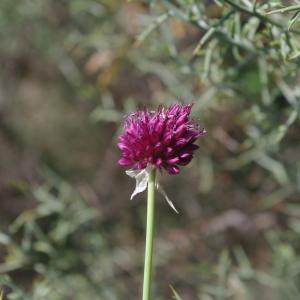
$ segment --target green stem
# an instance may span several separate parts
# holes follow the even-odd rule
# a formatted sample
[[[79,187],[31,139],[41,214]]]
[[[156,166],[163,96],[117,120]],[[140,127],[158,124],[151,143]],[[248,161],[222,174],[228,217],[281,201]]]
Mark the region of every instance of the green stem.
[[[157,170],[153,169],[150,174],[148,183],[147,208],[147,214],[146,237],[145,255],[144,272],[143,295],[143,300],[151,300],[151,294],[152,272],[153,246],[154,228],[154,222],[155,200],[155,189],[156,171]]]

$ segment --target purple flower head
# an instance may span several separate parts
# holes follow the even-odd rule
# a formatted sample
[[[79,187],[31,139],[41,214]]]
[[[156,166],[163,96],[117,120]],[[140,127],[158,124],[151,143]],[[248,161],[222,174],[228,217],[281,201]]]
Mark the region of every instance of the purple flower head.
[[[122,152],[122,157],[118,163],[123,166],[129,166],[135,169],[144,169],[150,164],[161,170],[164,169],[170,174],[178,174],[180,170],[179,166],[185,166],[192,160],[194,151],[199,147],[194,143],[199,137],[204,135],[207,132],[189,118],[192,106],[191,104],[186,105],[177,103],[166,109],[160,106],[157,111],[151,111],[145,110],[130,114],[126,118],[124,126],[124,131],[119,138],[119,143],[118,145]]]

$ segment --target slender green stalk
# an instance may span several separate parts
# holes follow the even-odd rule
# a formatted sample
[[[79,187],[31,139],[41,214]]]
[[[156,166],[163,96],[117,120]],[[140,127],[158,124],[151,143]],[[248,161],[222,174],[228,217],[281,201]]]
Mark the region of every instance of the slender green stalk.
[[[150,174],[148,184],[147,207],[147,215],[146,236],[145,255],[144,272],[143,295],[143,300],[151,300],[151,293],[152,273],[153,245],[154,229],[155,195],[155,189],[156,171],[157,170],[153,169]]]

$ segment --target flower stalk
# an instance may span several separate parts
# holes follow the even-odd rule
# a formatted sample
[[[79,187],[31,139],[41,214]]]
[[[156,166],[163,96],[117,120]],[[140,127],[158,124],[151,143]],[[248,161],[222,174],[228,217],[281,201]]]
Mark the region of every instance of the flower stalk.
[[[145,257],[144,267],[144,271],[143,294],[143,300],[151,300],[151,291],[152,279],[153,265],[152,267],[153,259],[153,244],[154,236],[155,214],[155,190],[156,172],[155,168],[151,171],[148,182],[147,206],[147,211],[146,234]]]
[[[124,129],[119,138],[118,146],[122,152],[122,156],[118,162],[121,166],[131,167],[125,173],[136,180],[136,187],[130,198],[132,199],[136,194],[145,191],[148,185],[146,233],[145,260],[144,267],[143,300],[151,300],[152,271],[154,226],[155,204],[155,190],[157,189],[165,198],[171,207],[177,212],[177,211],[159,183],[156,177],[156,173],[164,171],[172,175],[180,173],[182,167],[187,165],[192,161],[195,151],[200,147],[194,143],[207,132],[201,126],[190,118],[192,104],[184,104],[176,103],[167,108],[161,106],[155,111],[146,109],[129,114],[126,118],[124,124]]]

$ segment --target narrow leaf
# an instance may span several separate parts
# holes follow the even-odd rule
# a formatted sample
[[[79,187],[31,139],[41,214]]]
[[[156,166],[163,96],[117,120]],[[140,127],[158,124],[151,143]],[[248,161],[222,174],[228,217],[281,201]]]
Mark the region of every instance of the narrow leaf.
[[[215,32],[216,31],[216,27],[211,27],[203,36],[198,43],[193,52],[193,55],[197,55],[197,54],[201,48],[210,38]]]
[[[173,299],[178,300],[182,300],[182,299],[171,285],[170,286],[170,287],[173,293]]]
[[[156,18],[144,31],[139,34],[136,40],[135,45],[136,46],[140,46],[149,35],[157,28],[168,19],[168,18],[171,14],[171,12],[166,12],[168,13],[165,13]]]
[[[298,4],[299,5],[295,5],[282,8],[267,12],[264,14],[267,15],[281,13],[283,13],[296,10],[300,9],[300,5]]]
[[[300,10],[298,10],[292,17],[289,21],[288,26],[288,30],[289,32],[292,27],[297,21],[300,15]]]

